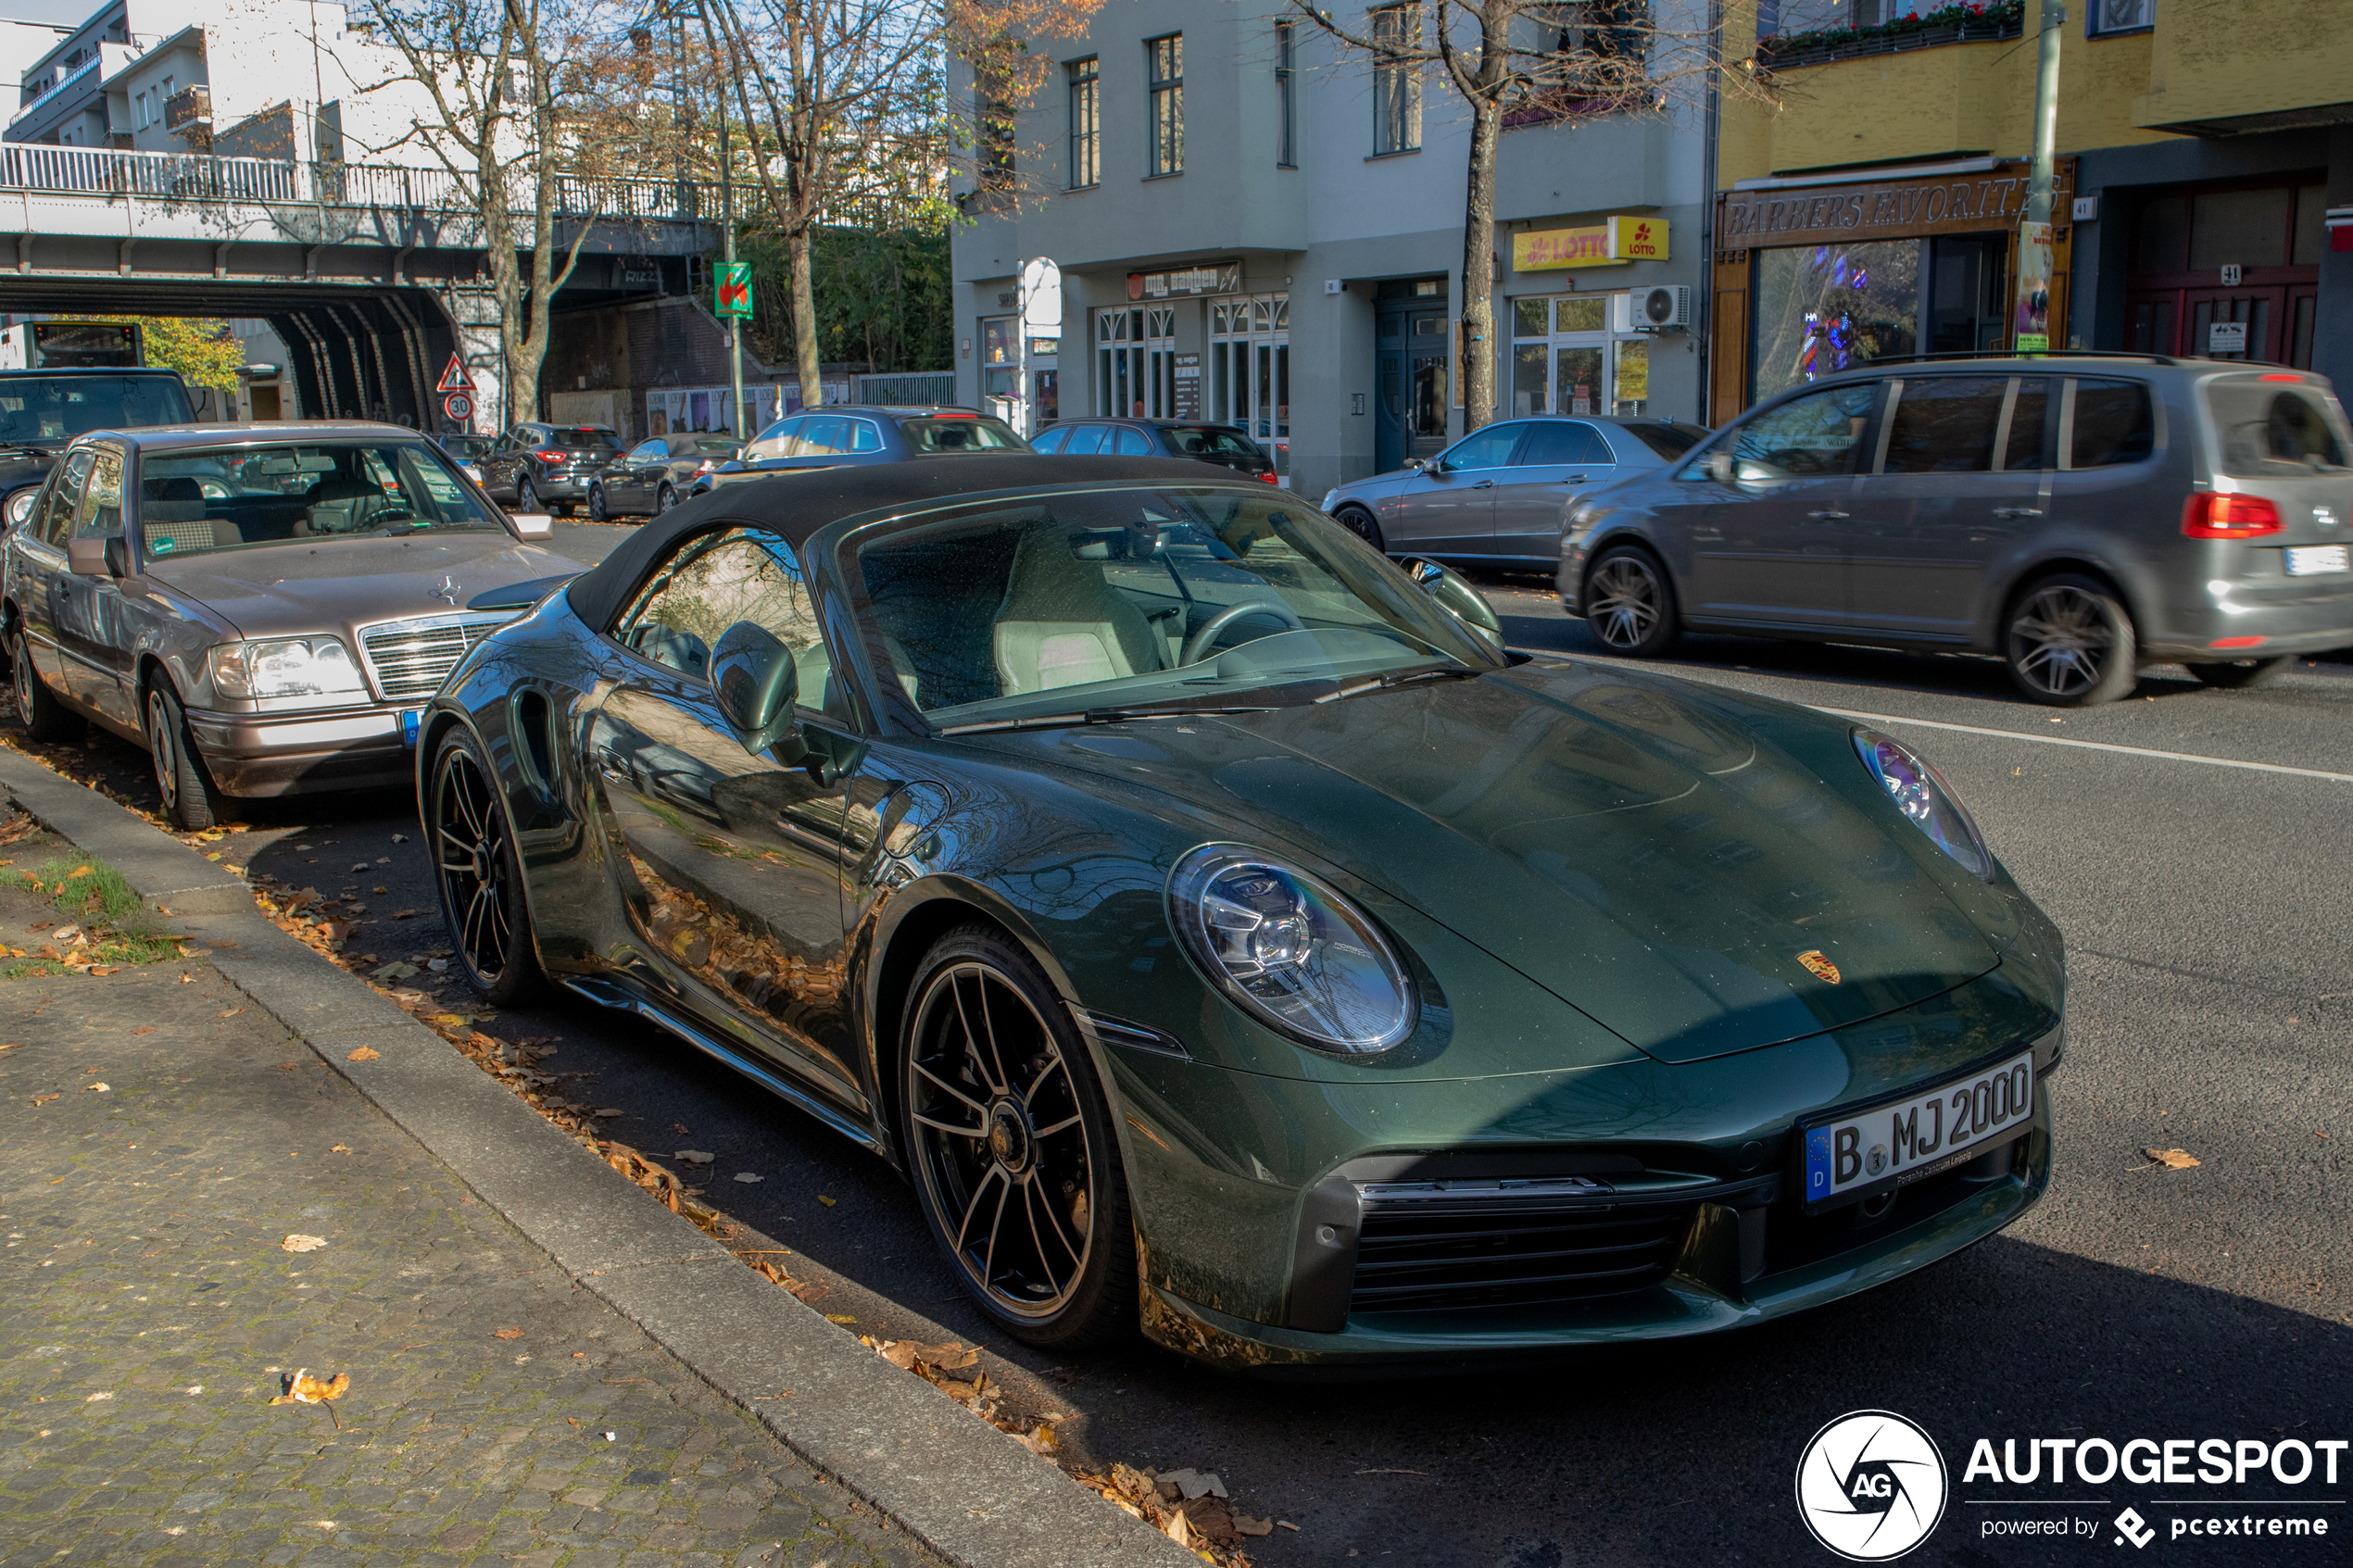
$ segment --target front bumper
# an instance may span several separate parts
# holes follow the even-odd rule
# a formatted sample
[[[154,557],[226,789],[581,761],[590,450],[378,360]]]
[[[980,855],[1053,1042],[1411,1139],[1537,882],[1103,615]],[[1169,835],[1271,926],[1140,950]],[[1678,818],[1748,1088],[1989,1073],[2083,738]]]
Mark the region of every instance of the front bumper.
[[[389,706],[283,715],[253,715],[192,711],[186,715],[190,731],[217,786],[232,797],[263,797],[325,791],[401,786],[411,783],[412,765],[404,716],[416,710]]]

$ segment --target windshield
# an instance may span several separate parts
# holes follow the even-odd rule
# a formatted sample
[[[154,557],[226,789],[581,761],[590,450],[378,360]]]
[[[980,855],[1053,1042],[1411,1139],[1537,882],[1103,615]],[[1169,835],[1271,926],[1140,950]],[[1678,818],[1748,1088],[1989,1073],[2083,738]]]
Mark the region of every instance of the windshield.
[[[959,453],[981,451],[1026,452],[1030,448],[1010,427],[993,419],[975,417],[920,418],[900,420],[899,426],[916,453]]]
[[[175,375],[16,375],[0,377],[0,444],[61,444],[89,431],[189,422],[194,417],[183,385]]]
[[[1239,431],[1221,427],[1169,427],[1164,432],[1170,448],[1176,453],[1192,456],[1261,458],[1262,452],[1250,438]]]
[[[2347,467],[2347,446],[2342,417],[2314,390],[2247,378],[2210,381],[2205,387],[2205,397],[2221,438],[2223,471],[2241,476],[2264,477]]]
[[[418,439],[375,443],[310,443],[185,449],[146,454],[142,460],[139,511],[148,561],[296,540],[399,534],[430,528],[437,532],[505,533],[502,523],[475,500],[437,447]]]
[[[1673,460],[1691,449],[1708,433],[1702,427],[1626,421],[1619,426],[1663,459]]]
[[[1293,499],[1210,489],[1123,487],[989,504],[877,537],[856,550],[863,634],[876,670],[895,678],[919,710],[942,729],[1097,709],[1142,706],[1289,706],[1333,696],[1336,688],[1396,671],[1495,668],[1495,655],[1348,531]]]

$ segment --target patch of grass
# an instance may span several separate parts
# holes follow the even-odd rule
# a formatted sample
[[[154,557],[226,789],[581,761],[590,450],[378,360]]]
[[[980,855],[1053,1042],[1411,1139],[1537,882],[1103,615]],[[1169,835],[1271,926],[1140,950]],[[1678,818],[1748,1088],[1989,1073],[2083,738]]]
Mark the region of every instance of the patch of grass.
[[[114,966],[151,963],[180,958],[182,938],[160,925],[120,872],[95,858],[76,855],[51,859],[38,870],[16,873],[27,891],[44,893],[64,924],[77,925],[89,939],[81,944],[36,941],[31,949],[0,947],[0,979],[69,972],[89,965]]]

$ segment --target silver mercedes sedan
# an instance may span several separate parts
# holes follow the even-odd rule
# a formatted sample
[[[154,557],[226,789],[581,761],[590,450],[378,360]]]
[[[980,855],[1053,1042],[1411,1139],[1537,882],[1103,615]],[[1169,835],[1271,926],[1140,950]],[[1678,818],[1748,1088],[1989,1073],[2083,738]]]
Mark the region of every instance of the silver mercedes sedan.
[[[1321,508],[1385,553],[1550,571],[1557,570],[1563,527],[1570,508],[1591,490],[1629,474],[1658,468],[1680,457],[1709,433],[1705,427],[1663,420],[1597,417],[1537,416],[1493,422],[1470,433],[1432,460],[1410,459],[1404,468],[1342,484],[1326,494]]]
[[[551,518],[504,515],[441,447],[414,430],[381,423],[189,425],[94,432],[74,441],[0,551],[0,620],[18,717],[36,739],[64,739],[90,721],[149,748],[167,812],[183,829],[210,827],[229,799],[408,783],[417,713],[464,652],[578,571],[576,564],[526,541],[549,537]]]

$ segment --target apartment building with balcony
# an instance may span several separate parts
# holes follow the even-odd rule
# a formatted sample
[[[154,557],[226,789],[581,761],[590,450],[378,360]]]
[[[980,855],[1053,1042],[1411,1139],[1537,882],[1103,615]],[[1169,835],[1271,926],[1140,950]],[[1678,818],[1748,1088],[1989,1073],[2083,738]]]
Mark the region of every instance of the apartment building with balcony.
[[[2007,350],[2017,236],[2031,172],[2040,4],[1916,8],[1906,0],[1788,0],[1761,6],[1755,58],[1778,89],[1778,107],[1728,102],[1721,119],[1711,323],[1712,419],[1833,368],[1901,353]],[[2289,0],[2071,0],[2062,35],[2057,139],[2059,182],[2050,337],[2056,345],[2243,359],[2309,368],[2353,383],[2353,10]]]
[[[1654,284],[1702,288],[1706,273],[1704,114],[1694,106],[1666,112],[1526,111],[1503,133],[1495,195],[1496,244],[1489,267],[1463,275],[1468,119],[1438,75],[1377,68],[1270,0],[1109,0],[1082,38],[1035,42],[1052,57],[1051,80],[984,149],[983,186],[962,196],[971,222],[955,232],[958,396],[968,401],[1011,394],[1020,355],[1019,272],[1034,257],[1056,261],[1063,284],[1061,336],[1043,341],[1034,417],[1116,412],[1240,424],[1274,454],[1284,482],[1307,494],[1437,452],[1466,431],[1457,333],[1466,287],[1488,291],[1495,305],[1498,412],[1624,413],[1698,419],[1705,383],[1700,333],[1652,328],[1631,307]],[[1394,5],[1356,12],[1348,24],[1367,31],[1432,27],[1437,7]]]

